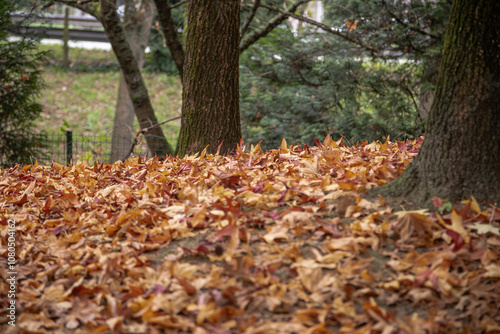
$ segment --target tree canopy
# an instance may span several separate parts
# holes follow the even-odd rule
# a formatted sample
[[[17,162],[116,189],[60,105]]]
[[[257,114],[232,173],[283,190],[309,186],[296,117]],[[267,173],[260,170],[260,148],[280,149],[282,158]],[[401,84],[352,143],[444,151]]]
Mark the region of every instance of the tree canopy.
[[[400,2],[363,1],[326,1],[324,5],[324,15],[321,23],[312,20],[300,11],[289,16],[298,20],[294,27],[288,21],[252,46],[242,54],[241,63],[241,106],[245,137],[254,143],[263,139],[265,147],[277,145],[283,137],[290,141],[312,144],[312,137],[320,138],[330,132],[335,137],[343,136],[351,142],[380,139],[388,136],[402,138],[421,135],[428,111],[428,106],[438,67],[443,36],[451,6],[447,1],[423,2],[418,1]],[[283,11],[277,6],[266,5],[263,10],[274,13]]]

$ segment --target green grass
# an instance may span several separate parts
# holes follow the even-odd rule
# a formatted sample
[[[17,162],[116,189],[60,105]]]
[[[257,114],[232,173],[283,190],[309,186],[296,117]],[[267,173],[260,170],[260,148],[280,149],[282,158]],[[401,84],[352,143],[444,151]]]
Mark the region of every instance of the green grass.
[[[113,52],[111,51],[95,49],[69,48],[69,71],[74,72],[92,72],[115,71],[119,71],[119,66]],[[39,51],[48,51],[50,52],[45,64],[51,67],[63,68],[63,49],[62,45],[47,45],[39,44]]]
[[[76,135],[106,135],[111,138],[118,89],[119,77],[119,71],[98,71],[82,72],[70,70],[63,70],[59,65],[62,58],[62,46],[50,46],[53,53],[44,65],[43,76],[46,86],[41,93],[40,100],[44,110],[37,124],[38,129],[49,132],[59,132],[65,120]],[[180,116],[182,87],[178,78],[163,74],[143,73],[157,118],[162,121],[174,116]],[[109,68],[109,65],[116,61],[111,51],[70,49],[70,57],[73,67],[95,69]],[[174,121],[161,126],[170,143],[175,146],[180,125],[180,121]],[[46,51],[48,46],[42,46]]]

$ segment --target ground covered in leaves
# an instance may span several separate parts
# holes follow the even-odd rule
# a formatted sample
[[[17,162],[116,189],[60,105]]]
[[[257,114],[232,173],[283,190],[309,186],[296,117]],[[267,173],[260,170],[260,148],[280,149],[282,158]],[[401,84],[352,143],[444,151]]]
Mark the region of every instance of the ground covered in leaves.
[[[445,201],[435,198],[436,210],[410,210],[379,197],[365,197],[366,191],[397,178],[417,153],[423,139],[405,142],[365,143],[349,148],[328,138],[316,147],[288,147],[285,142],[277,149],[265,152],[256,147],[239,147],[234,156],[202,154],[181,159],[169,156],[166,160],[133,158],[124,163],[63,166],[17,166],[0,171],[1,293],[0,332],[53,333],[194,333],[198,334],[263,333],[500,333],[500,209],[489,203],[478,204],[473,198],[454,208]],[[16,327],[8,325],[7,308],[9,301],[8,247],[9,227],[15,221]]]

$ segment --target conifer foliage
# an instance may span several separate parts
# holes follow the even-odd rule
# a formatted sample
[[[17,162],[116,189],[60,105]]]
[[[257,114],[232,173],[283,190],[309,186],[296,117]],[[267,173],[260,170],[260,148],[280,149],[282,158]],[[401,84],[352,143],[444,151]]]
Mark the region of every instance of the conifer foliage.
[[[27,20],[15,24],[10,17],[16,6],[11,0],[0,0],[0,125],[0,165],[7,165],[14,162],[23,163],[29,162],[30,156],[35,155],[36,147],[32,121],[42,112],[42,107],[35,99],[42,85],[38,66],[44,55],[36,51],[36,38],[29,34],[24,34],[18,39],[8,38],[13,35],[26,30]]]

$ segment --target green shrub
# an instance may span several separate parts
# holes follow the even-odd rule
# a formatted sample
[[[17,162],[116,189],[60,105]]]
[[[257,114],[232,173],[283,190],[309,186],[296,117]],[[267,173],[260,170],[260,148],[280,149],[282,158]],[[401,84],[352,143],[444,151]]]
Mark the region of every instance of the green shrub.
[[[29,163],[31,156],[35,155],[38,149],[36,137],[33,133],[33,120],[38,117],[42,109],[40,104],[36,102],[36,97],[43,84],[40,77],[39,65],[45,54],[36,52],[36,40],[31,36],[24,35],[18,40],[8,40],[9,35],[20,31],[23,23],[18,24],[11,21],[10,14],[16,8],[13,2],[8,0],[0,0],[0,125],[0,166],[6,166],[15,162],[20,163]]]
[[[414,95],[418,93],[418,78],[421,69],[416,63],[385,62],[368,59],[358,59],[341,47],[334,38],[325,42],[327,36],[318,39],[316,34],[295,35],[288,27],[275,29],[267,38],[262,39],[242,55],[240,64],[241,90],[240,108],[242,113],[244,135],[249,142],[254,143],[263,140],[263,146],[268,148],[278,146],[283,137],[289,142],[313,144],[313,138],[322,139],[329,133],[336,138],[343,136],[349,141],[380,140],[389,135],[392,139],[399,134],[416,135],[421,134],[421,124],[414,100]]]

